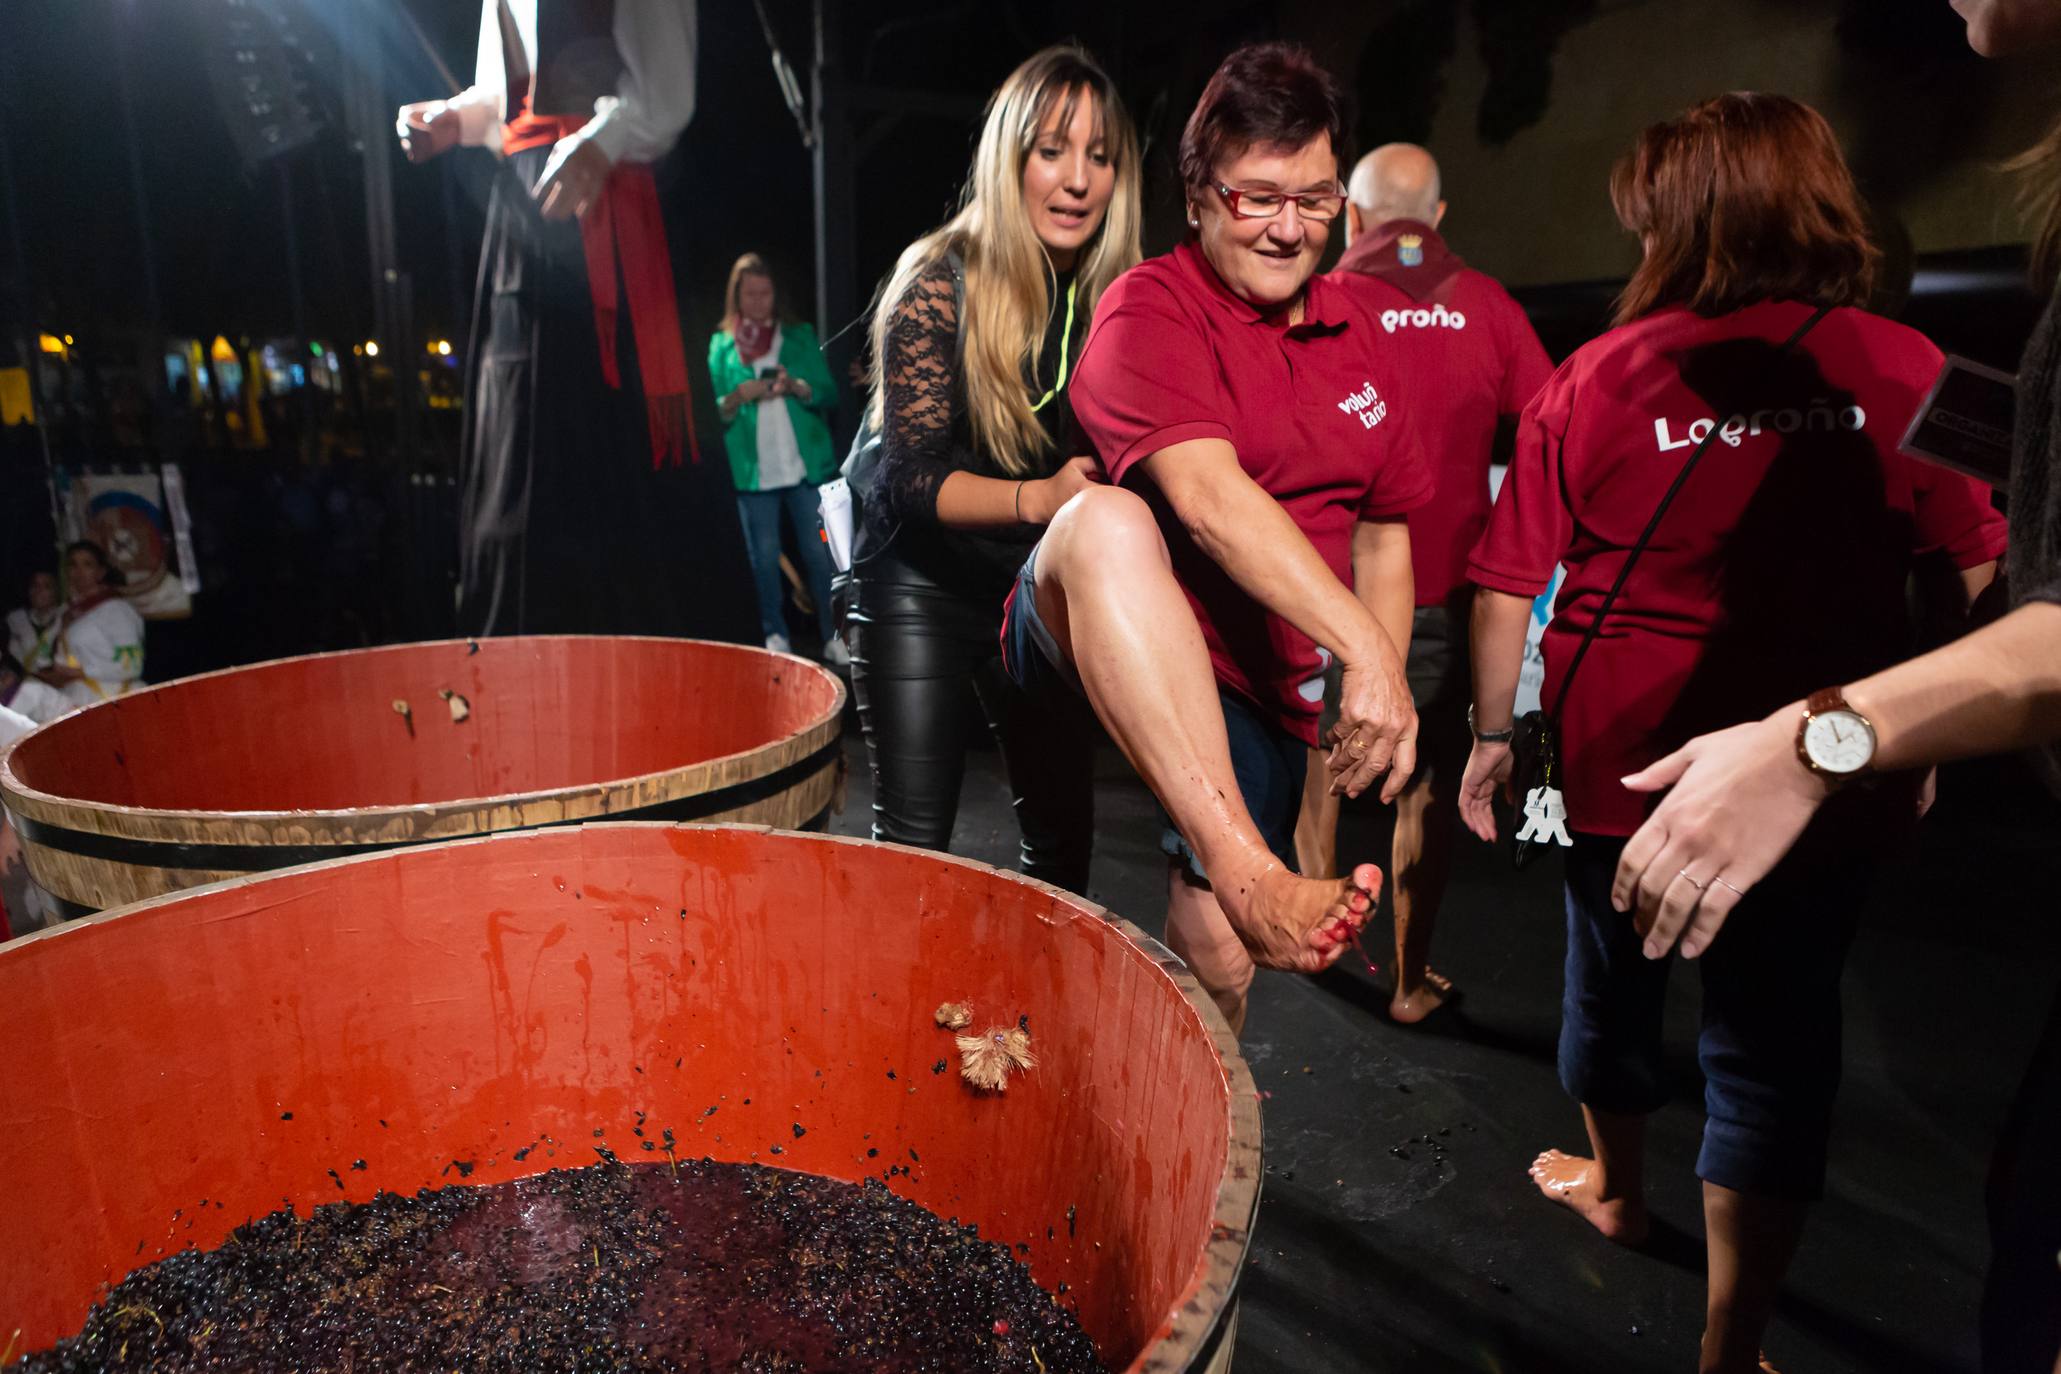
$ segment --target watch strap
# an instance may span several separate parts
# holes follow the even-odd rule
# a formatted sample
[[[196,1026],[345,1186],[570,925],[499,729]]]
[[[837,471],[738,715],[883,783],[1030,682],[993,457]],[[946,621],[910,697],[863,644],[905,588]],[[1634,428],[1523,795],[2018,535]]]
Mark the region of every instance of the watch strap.
[[[1821,689],[1811,694],[1806,700],[1805,709],[1807,717],[1835,710],[1847,711],[1859,715],[1845,700],[1842,687],[1834,686]]]

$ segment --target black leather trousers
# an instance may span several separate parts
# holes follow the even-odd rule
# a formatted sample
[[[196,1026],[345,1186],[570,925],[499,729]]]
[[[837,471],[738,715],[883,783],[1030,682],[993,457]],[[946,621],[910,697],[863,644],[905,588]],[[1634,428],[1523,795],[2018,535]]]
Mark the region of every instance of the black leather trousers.
[[[874,838],[948,852],[957,812],[972,717],[969,687],[1002,750],[1021,834],[1021,872],[1077,893],[1086,892],[1093,837],[1093,752],[1097,731],[1089,707],[1078,699],[1035,700],[1009,680],[1000,662],[1001,598],[955,592],[888,558],[881,558],[854,580],[849,632],[854,690],[874,776]]]

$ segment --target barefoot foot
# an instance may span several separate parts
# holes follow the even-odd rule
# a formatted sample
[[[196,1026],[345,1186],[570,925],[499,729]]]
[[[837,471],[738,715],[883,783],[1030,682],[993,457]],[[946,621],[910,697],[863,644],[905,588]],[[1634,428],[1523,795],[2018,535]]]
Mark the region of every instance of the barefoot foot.
[[[1596,1180],[1597,1166],[1593,1159],[1570,1156],[1558,1150],[1548,1150],[1536,1157],[1528,1172],[1543,1196],[1576,1212],[1608,1239],[1633,1248],[1644,1243],[1650,1226],[1643,1198],[1605,1198],[1600,1195]]]
[[[1377,902],[1382,878],[1378,867],[1363,863],[1347,879],[1307,880],[1274,865],[1246,884],[1216,888],[1217,898],[1238,935],[1259,966],[1305,972],[1318,972],[1335,962],[1370,916]]]
[[[1406,989],[1399,977],[1397,990],[1389,1005],[1389,1016],[1395,1023],[1409,1025],[1420,1023],[1444,1005],[1455,993],[1454,985],[1445,977],[1427,966],[1415,986]]]

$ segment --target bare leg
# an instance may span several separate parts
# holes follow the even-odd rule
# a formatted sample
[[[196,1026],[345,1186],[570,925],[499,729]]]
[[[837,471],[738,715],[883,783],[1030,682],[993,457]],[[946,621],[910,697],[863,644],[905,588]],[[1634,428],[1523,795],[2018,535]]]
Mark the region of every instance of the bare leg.
[[[1167,945],[1184,960],[1226,1018],[1235,1037],[1241,1035],[1247,1012],[1247,995],[1257,967],[1209,888],[1189,879],[1179,865],[1168,866]]]
[[[1298,870],[1309,879],[1335,876],[1337,856],[1337,832],[1340,809],[1340,800],[1330,789],[1330,779],[1324,750],[1311,749],[1309,755],[1300,811],[1294,838]]]
[[[1795,1200],[1745,1193],[1704,1182],[1703,1191],[1708,1249],[1708,1315],[1701,1349],[1700,1374],[1753,1374],[1764,1367],[1761,1345],[1782,1278],[1794,1254],[1806,1216],[1807,1205]]]
[[[1392,1019],[1405,1025],[1420,1022],[1443,1004],[1451,983],[1427,967],[1428,953],[1437,916],[1449,878],[1454,835],[1458,816],[1452,771],[1441,767],[1417,774],[1397,800],[1391,863],[1396,949],[1396,991],[1389,1008]]]
[[[1359,864],[1346,880],[1307,880],[1293,875],[1268,849],[1244,805],[1232,768],[1220,702],[1201,631],[1172,570],[1166,546],[1149,509],[1136,495],[1114,487],[1097,487],[1075,496],[1051,523],[1037,553],[1035,589],[1038,613],[1077,672],[1100,719],[1167,811],[1211,878],[1216,900],[1258,964],[1314,972],[1333,963],[1346,945],[1348,928],[1364,924],[1382,880],[1378,867]]]
[[[1645,1116],[1599,1112],[1585,1105],[1582,1112],[1594,1153],[1593,1158],[1573,1157],[1555,1149],[1540,1153],[1528,1172],[1544,1196],[1577,1212],[1607,1238],[1632,1247],[1645,1243],[1650,1223],[1643,1194]]]

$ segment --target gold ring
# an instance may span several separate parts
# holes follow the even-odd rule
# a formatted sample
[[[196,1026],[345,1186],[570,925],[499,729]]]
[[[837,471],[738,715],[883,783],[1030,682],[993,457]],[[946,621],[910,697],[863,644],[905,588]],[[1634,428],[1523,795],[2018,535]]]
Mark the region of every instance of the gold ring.
[[[1700,883],[1690,876],[1687,868],[1678,871],[1678,877],[1686,881],[1695,889],[1701,892],[1707,890],[1708,882]]]
[[[1709,881],[1713,884],[1722,886],[1733,892],[1738,896],[1743,897],[1746,893],[1720,876],[1715,876]]]
[[[1356,757],[1364,756],[1367,747],[1359,740],[1357,732],[1346,741],[1346,749]]]

